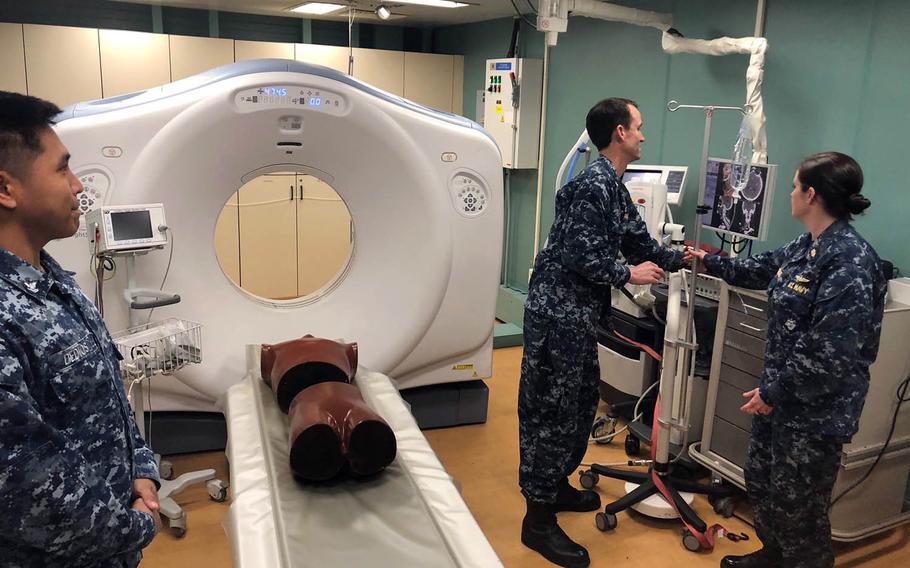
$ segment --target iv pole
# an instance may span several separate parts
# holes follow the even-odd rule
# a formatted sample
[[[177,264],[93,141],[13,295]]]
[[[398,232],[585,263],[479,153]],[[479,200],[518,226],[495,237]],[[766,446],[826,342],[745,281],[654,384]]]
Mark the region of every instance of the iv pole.
[[[734,106],[697,105],[681,104],[674,100],[670,100],[667,105],[668,112],[674,112],[682,108],[702,109],[705,113],[705,121],[703,143],[701,159],[701,169],[699,193],[696,209],[694,225],[695,231],[693,244],[695,248],[699,247],[702,224],[702,216],[710,212],[710,207],[703,203],[706,190],[706,174],[709,152],[709,146],[714,110],[735,110],[746,115],[746,111],[742,107]],[[694,313],[694,308],[687,311],[684,340],[685,342],[684,363],[683,369],[689,369],[689,364],[697,346],[691,345]],[[687,300],[689,306],[694,307],[696,298],[695,273],[696,275],[697,260],[693,260],[690,269],[693,276],[691,286],[689,286]],[[669,435],[669,428],[666,434]]]

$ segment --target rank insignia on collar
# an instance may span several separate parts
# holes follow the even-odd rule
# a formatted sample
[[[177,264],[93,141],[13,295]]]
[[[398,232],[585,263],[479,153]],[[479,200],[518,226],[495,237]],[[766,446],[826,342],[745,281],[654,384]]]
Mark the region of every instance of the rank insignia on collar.
[[[779,278],[782,276],[782,268],[779,268],[776,274],[776,277]]]
[[[814,258],[817,254],[817,250],[814,248],[813,247],[810,251],[810,256]]]

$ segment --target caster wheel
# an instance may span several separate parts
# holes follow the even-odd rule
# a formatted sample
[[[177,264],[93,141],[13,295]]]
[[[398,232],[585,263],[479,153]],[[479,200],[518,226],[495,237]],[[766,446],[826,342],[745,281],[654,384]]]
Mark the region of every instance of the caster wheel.
[[[587,490],[593,489],[597,484],[599,480],[599,476],[596,472],[590,471],[584,471],[580,473],[580,483],[583,488]]]
[[[684,547],[688,550],[692,552],[697,552],[701,550],[701,545],[697,538],[687,529],[684,533],[682,540]]]
[[[595,517],[595,523],[598,529],[603,532],[614,530],[617,526],[618,523],[616,515],[611,513],[598,512]]]
[[[593,424],[591,435],[595,443],[602,445],[612,443],[616,427],[616,419],[611,417],[599,417]]]
[[[181,538],[185,536],[187,528],[186,513],[182,513],[178,519],[169,519],[169,530],[173,536],[177,538]]]
[[[228,491],[228,487],[226,483],[219,479],[214,479],[206,482],[206,488],[211,500],[218,502],[222,502],[227,499]]]
[[[729,497],[722,497],[715,500],[713,504],[712,503],[714,512],[725,518],[729,518],[733,516],[735,509],[735,503],[733,499]]]
[[[159,475],[161,479],[168,480],[173,479],[174,474],[173,467],[172,463],[167,460],[161,460],[159,464]]]
[[[626,436],[624,444],[624,448],[626,455],[631,457],[639,455],[640,451],[640,440],[632,434]]]

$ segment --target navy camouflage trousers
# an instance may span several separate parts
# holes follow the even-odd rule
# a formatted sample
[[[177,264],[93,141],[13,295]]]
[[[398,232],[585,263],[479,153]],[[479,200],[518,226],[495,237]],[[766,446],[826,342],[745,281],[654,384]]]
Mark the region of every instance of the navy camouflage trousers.
[[[788,568],[832,568],[834,563],[828,510],[840,463],[842,443],[834,438],[798,431],[778,423],[772,414],[768,416],[754,416],[745,474],[748,495],[752,505],[756,532],[765,547],[773,551],[779,551],[783,557],[782,565]]]
[[[526,310],[524,316],[524,348],[522,360],[518,404],[520,455],[519,484],[526,499],[533,502],[550,504],[555,503],[559,484],[577,469],[587,450],[589,436],[599,400],[598,384],[599,370],[594,332],[567,325]]]

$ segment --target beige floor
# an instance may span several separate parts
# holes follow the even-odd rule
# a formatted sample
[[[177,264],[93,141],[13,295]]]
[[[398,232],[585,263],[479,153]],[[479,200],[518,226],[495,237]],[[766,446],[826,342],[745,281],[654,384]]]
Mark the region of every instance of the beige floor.
[[[446,468],[461,484],[463,496],[504,565],[510,568],[530,568],[552,566],[535,553],[523,547],[519,541],[519,530],[524,504],[515,483],[518,462],[516,403],[520,347],[494,351],[494,377],[488,381],[490,400],[487,424],[429,431],[425,433]],[[595,528],[592,513],[560,513],[560,523],[571,536],[590,550],[593,567],[715,567],[723,555],[749,552],[758,546],[754,541],[735,543],[723,539],[712,553],[690,553],[682,547],[678,521],[657,522],[633,513],[620,513],[618,529],[610,533],[602,533]],[[231,567],[230,545],[220,524],[228,504],[210,502],[203,488],[194,488],[179,498],[189,515],[187,536],[179,540],[163,531],[147,550],[143,567]],[[905,526],[859,543],[849,545],[837,544],[838,567],[891,568],[910,565],[910,527]],[[216,467],[222,476],[227,476],[227,464],[223,454],[215,452],[173,458],[177,473],[200,467]],[[600,463],[612,463],[626,459],[620,444],[599,446],[592,445],[585,460]],[[732,530],[754,534],[749,526],[736,519],[719,519],[703,498],[697,497],[695,508],[709,523],[720,522]],[[622,482],[602,478],[597,488],[606,503],[622,495]]]

